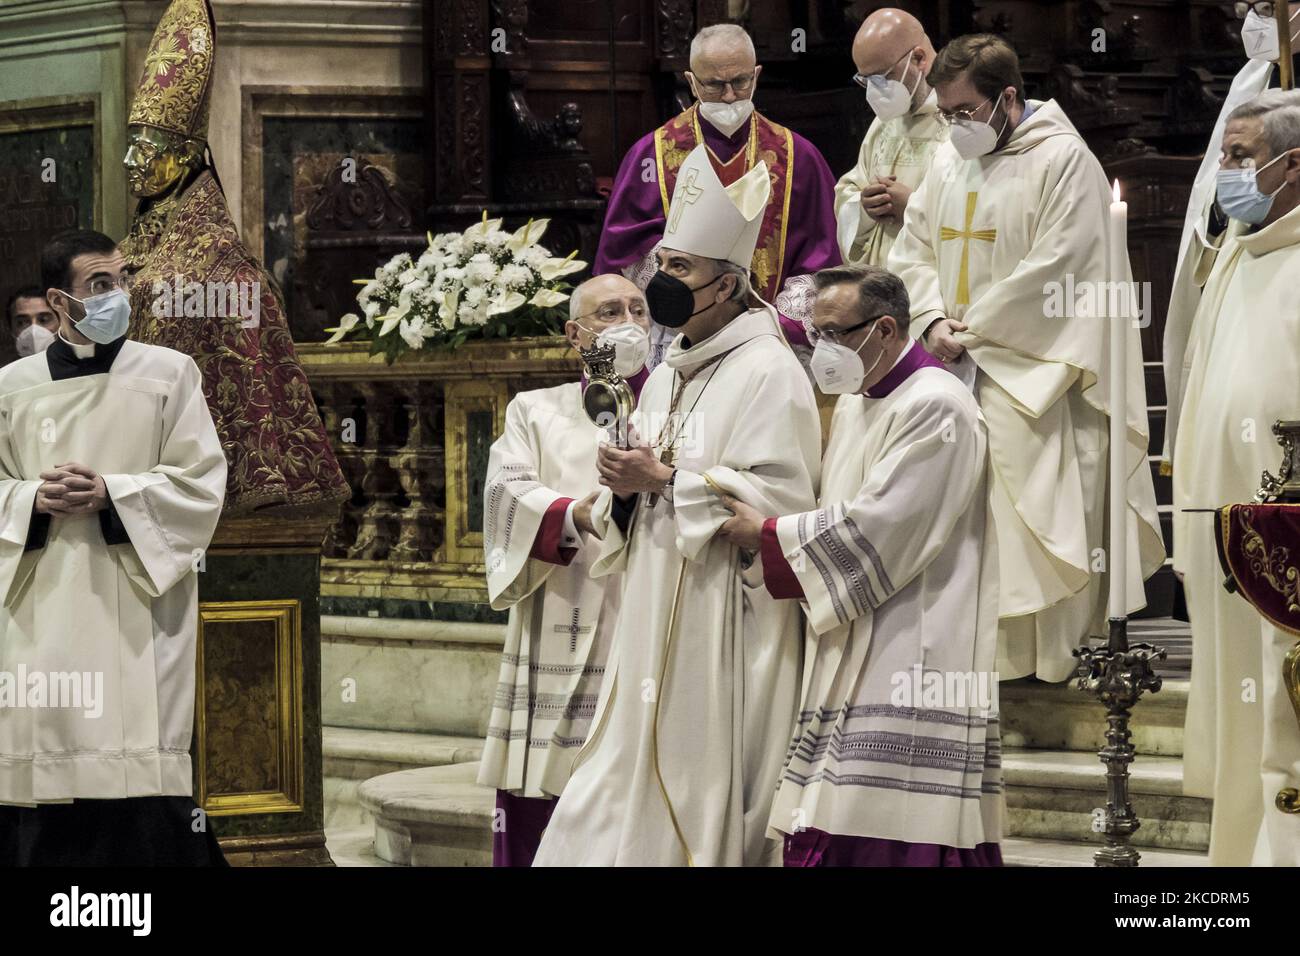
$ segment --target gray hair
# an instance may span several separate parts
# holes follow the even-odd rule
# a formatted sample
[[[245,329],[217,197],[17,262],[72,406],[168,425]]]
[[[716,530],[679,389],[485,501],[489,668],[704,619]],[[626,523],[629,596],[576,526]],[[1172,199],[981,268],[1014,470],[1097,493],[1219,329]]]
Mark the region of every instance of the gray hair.
[[[865,264],[847,264],[821,270],[813,275],[814,287],[818,293],[835,286],[851,284],[857,288],[859,295],[858,309],[860,318],[865,319],[887,314],[896,317],[900,335],[908,335],[908,320],[910,316],[910,300],[904,283],[897,275],[883,268]]]
[[[689,47],[689,63],[692,71],[696,70],[698,61],[705,47],[714,43],[724,42],[742,44],[746,47],[749,57],[756,60],[756,52],[751,36],[740,25],[729,23],[723,23],[705,27],[695,34]]]
[[[580,295],[582,288],[586,283],[584,282],[575,287],[570,294],[569,301],[569,319],[576,322],[583,313],[580,304]]]
[[[1300,90],[1285,90],[1274,89],[1265,91],[1233,110],[1227,120],[1262,118],[1263,140],[1270,150],[1271,158],[1292,149],[1300,147]]]
[[[746,268],[728,260],[713,260],[717,267],[719,276],[729,274],[739,277],[732,292],[726,301],[739,301],[743,303],[747,298],[750,290],[750,271]]]

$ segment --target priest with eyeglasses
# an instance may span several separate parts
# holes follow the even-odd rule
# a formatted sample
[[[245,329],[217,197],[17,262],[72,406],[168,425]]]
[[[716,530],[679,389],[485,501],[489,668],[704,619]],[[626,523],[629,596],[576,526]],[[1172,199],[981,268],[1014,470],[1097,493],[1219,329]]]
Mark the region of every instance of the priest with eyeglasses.
[[[682,165],[694,149],[703,145],[714,171],[725,187],[762,164],[772,184],[750,266],[756,291],[777,308],[785,336],[805,359],[810,350],[804,327],[811,319],[811,273],[842,261],[835,239],[834,177],[820,152],[806,139],[758,112],[753,101],[762,71],[751,38],[740,25],[720,24],[703,28],[692,40],[687,80],[697,102],[636,142],[623,159],[616,176],[594,264],[594,274],[621,272],[644,289],[658,267],[654,255],[663,238],[670,205]],[[676,332],[656,322],[652,327],[652,349],[648,369],[660,363]]]

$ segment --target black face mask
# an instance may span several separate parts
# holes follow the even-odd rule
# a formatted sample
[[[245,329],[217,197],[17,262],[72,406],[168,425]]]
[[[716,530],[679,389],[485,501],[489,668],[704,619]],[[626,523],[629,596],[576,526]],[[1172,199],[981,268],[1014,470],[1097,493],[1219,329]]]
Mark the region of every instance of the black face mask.
[[[645,295],[652,318],[661,325],[670,328],[680,328],[695,315],[707,310],[712,304],[693,311],[694,293],[714,284],[727,273],[721,273],[709,282],[693,289],[679,279],[658,270],[645,288]]]

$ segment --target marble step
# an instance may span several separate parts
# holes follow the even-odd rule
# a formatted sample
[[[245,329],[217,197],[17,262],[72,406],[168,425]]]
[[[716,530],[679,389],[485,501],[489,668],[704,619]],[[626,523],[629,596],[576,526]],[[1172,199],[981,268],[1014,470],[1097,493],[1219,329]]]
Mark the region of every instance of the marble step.
[[[1094,867],[1093,855],[1100,842],[1093,843],[1039,839],[1008,838],[1002,842],[1002,855],[1005,866],[1024,867]],[[1143,847],[1140,851],[1139,865],[1143,867],[1197,867],[1208,866],[1208,855],[1204,852]]]
[[[322,642],[322,713],[325,726],[480,738],[485,735],[499,668],[505,625],[440,621],[322,615],[321,620]]]
[[[387,863],[409,866],[490,866],[495,791],[474,782],[479,765],[475,762],[405,770],[369,779],[358,788],[361,807],[374,819],[374,854]]]
[[[1062,684],[1048,684],[1033,680],[1014,680],[1000,684],[1000,707],[1004,748],[1090,752],[1094,754],[1105,745],[1106,720],[1104,707],[1092,696],[1078,689],[1073,679]],[[1133,743],[1139,754],[1178,757],[1183,753],[1183,730],[1188,694],[1189,680],[1165,680],[1160,692],[1145,694],[1133,710],[1130,728]]]
[[[396,867],[400,865],[380,859],[376,854],[374,848],[374,826],[372,821],[366,825],[338,828],[327,827],[325,831],[326,845],[334,864],[339,867]]]
[[[466,763],[402,771],[369,780],[360,787],[361,804],[374,820],[373,850],[355,833],[347,830],[338,838],[348,853],[346,865],[481,866],[490,865],[494,791],[474,783],[478,765]],[[1015,866],[1091,866],[1095,843],[1090,828],[1094,808],[1104,802],[1104,771],[1087,754],[1013,752],[1006,755],[1010,832],[1003,844],[1004,861]],[[1147,866],[1204,866],[1208,841],[1209,801],[1181,796],[1181,763],[1175,758],[1152,757],[1135,761],[1133,773],[1134,806],[1143,822],[1134,839]],[[366,863],[364,853],[371,853],[376,863]]]
[[[472,762],[475,766],[482,755],[482,738],[325,726],[323,736],[323,782],[325,801],[325,823],[327,828],[372,828],[372,821],[360,804],[358,790],[361,783],[370,778],[408,769]]]
[[[1023,750],[1012,748],[1004,752],[1003,764],[1008,818],[1007,837],[1080,842],[1090,839],[1097,809],[1105,807],[1105,769],[1094,753],[1075,751]],[[1198,852],[1207,851],[1212,800],[1182,794],[1182,760],[1177,756],[1139,755],[1130,768],[1131,803],[1142,824],[1132,839],[1137,846]]]

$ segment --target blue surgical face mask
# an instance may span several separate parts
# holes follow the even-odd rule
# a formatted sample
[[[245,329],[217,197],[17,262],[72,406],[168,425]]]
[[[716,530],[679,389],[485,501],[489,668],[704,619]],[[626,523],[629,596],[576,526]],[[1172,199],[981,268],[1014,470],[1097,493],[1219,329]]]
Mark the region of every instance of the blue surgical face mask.
[[[1257,187],[1257,173],[1288,155],[1284,152],[1260,168],[1219,169],[1216,179],[1216,196],[1218,204],[1225,214],[1231,218],[1252,225],[1258,225],[1267,218],[1275,197],[1286,184],[1285,180],[1271,194],[1263,194]]]
[[[123,289],[116,289],[82,300],[68,294],[69,298],[82,304],[86,313],[84,318],[74,323],[74,328],[92,342],[105,345],[115,341],[126,333],[131,313],[130,301]]]

